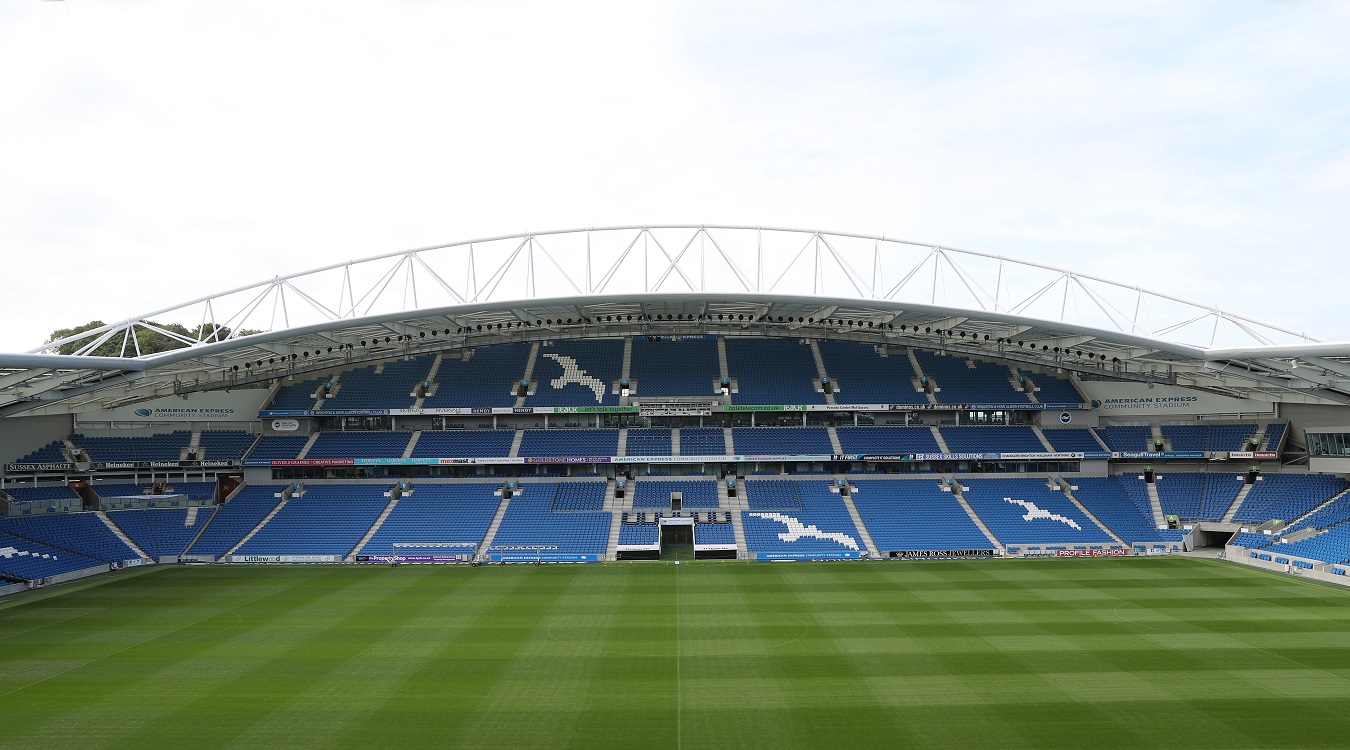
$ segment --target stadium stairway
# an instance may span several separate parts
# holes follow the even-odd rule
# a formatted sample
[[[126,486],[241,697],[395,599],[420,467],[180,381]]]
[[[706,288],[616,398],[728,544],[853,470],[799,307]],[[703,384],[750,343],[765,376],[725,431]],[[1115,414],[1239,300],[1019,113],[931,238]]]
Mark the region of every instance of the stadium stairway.
[[[906,347],[906,352],[915,375],[915,382],[913,385],[917,390],[919,381],[927,375],[923,370],[915,351],[912,347]],[[934,393],[926,393],[926,399],[929,404],[937,404],[938,400]],[[940,438],[939,439],[939,445],[943,445]],[[947,451],[945,445],[942,450]],[[936,434],[936,427],[934,431]]]
[[[937,444],[943,453],[950,453],[951,451],[937,426],[930,426],[931,432]]]
[[[516,430],[514,434],[510,449],[507,457],[515,458],[519,456],[519,452],[524,436],[524,430]]]
[[[748,509],[745,500],[743,488],[733,500],[729,495],[725,480],[719,480],[717,484],[718,490],[719,505],[730,511],[738,559],[748,559],[748,549],[742,516],[742,512]]]
[[[296,458],[301,459],[305,458],[319,438],[321,433],[319,432],[314,432],[309,438],[297,455]]]
[[[1307,519],[1321,511],[1325,508],[1350,494],[1350,488],[1344,491],[1335,495],[1304,514],[1289,522],[1286,527],[1293,528]]]
[[[531,344],[531,348],[528,356],[525,369],[520,379],[513,383],[513,389],[519,384],[519,380],[531,381],[533,377],[533,374],[538,358],[540,347],[540,343],[536,341]],[[525,407],[526,396],[517,396],[515,403],[515,407]]]
[[[95,512],[96,515],[110,531],[124,543],[135,555],[138,559],[152,559],[152,556],[133,541],[105,512],[100,510]]]
[[[279,493],[280,499],[273,509],[253,528],[223,554],[222,558],[233,554],[272,520],[288,502],[294,492],[294,485],[289,485]]]
[[[866,527],[851,497],[840,492],[840,498],[845,506],[869,554],[872,559],[879,559],[881,556],[871,536],[870,532]],[[836,485],[839,479],[847,481],[843,475],[835,475]]]
[[[723,427],[725,448],[728,455],[734,455],[736,452],[733,439],[733,429],[730,427]]]
[[[615,480],[607,480],[603,507],[606,511],[611,513],[612,518],[610,531],[605,554],[605,560],[613,561],[617,559],[617,548],[622,521],[622,514],[617,506],[618,502],[616,497]]]
[[[969,504],[962,494],[964,489],[959,481],[952,481],[951,485],[953,495],[969,517],[994,547],[1002,552],[1006,550],[1005,546],[995,535]],[[944,478],[951,481],[952,477],[948,476]]]
[[[190,550],[197,542],[218,513],[222,505],[218,504],[213,507],[209,516],[205,522],[197,525],[198,530],[192,539],[184,548],[179,558],[190,555]],[[200,507],[193,507],[188,509],[188,524],[196,524],[195,515],[201,512]],[[231,499],[235,495],[245,486],[241,483],[230,495]]]
[[[1156,483],[1146,483],[1146,489],[1152,511],[1156,529],[1163,529],[1167,528],[1167,523],[1162,508],[1161,499],[1156,487]]]
[[[414,430],[411,434],[408,442],[402,454],[402,458],[410,458],[415,450],[417,443],[420,439],[422,434],[422,430]]]
[[[1244,483],[1243,487],[1237,494],[1230,506],[1222,517],[1222,522],[1227,523],[1234,522],[1234,518],[1239,510],[1241,505],[1255,485]]]
[[[818,378],[822,380],[829,377],[824,361],[816,340],[812,339],[809,343],[809,347],[816,367]],[[834,394],[826,392],[824,395],[826,403],[832,405],[837,403]],[[842,452],[837,450],[835,452]]]
[[[628,427],[624,427],[619,429],[616,455],[621,456],[627,456],[626,451],[628,436]]]
[[[671,455],[676,456],[680,455],[680,429],[677,427],[671,429]]]
[[[834,426],[829,424],[826,429],[834,454],[839,455],[844,453],[842,446]]]
[[[1039,425],[1031,425],[1032,430],[1048,454],[1057,452]]]
[[[1072,490],[1072,480],[1061,480],[1061,486],[1065,495],[1078,509],[1087,518],[1097,525],[1103,531],[1118,543],[1127,547],[1131,545],[1117,534],[1073,495]]]
[[[488,552],[499,529],[506,512],[510,500],[503,496],[482,541],[479,550],[479,561],[488,559]]]
[[[633,336],[626,336],[623,340],[623,351],[621,369],[621,381],[631,381],[633,341]]]
[[[357,552],[363,548],[379,530],[394,509],[402,495],[400,490],[396,485],[386,493],[391,499],[367,531],[343,559],[347,562],[352,562]]]

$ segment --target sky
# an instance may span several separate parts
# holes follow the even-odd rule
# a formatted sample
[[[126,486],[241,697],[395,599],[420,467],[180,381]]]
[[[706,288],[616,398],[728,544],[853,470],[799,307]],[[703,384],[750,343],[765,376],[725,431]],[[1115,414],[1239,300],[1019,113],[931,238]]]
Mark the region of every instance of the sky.
[[[1344,289],[1350,214],[1350,5],[1334,2],[1173,3],[815,2],[344,2],[14,0],[0,4],[0,253],[5,269],[0,351],[32,350],[55,329],[99,319],[111,321],[266,278],[344,260],[473,237],[570,227],[689,222],[808,227],[909,238],[1062,266],[1210,304],[1327,339],[1350,340],[1350,296]]]

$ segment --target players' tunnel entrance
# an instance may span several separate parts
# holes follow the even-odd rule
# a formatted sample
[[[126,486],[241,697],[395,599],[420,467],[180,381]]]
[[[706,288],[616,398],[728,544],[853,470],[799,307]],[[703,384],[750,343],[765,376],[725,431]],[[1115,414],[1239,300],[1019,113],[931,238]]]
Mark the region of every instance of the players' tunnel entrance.
[[[662,519],[660,530],[660,539],[661,545],[660,560],[693,560],[694,556],[692,519],[676,518],[678,519]]]

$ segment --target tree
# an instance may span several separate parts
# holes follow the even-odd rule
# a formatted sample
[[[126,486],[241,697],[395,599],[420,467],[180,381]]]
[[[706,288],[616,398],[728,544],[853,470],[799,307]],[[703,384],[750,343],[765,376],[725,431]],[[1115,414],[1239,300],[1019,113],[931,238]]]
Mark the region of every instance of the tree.
[[[190,341],[223,341],[231,335],[231,328],[208,323],[191,329],[177,323],[160,323],[147,320],[144,324],[162,330],[154,330],[141,325],[135,327],[135,342],[121,333],[115,334],[86,355],[116,357],[121,356],[134,357],[138,355],[146,355],[179,349],[188,346],[187,342],[161,332],[167,331]],[[52,342],[102,327],[106,324],[98,319],[82,325],[53,331],[47,341]],[[63,344],[55,349],[58,354],[71,355],[91,343],[94,336],[82,340]],[[261,332],[254,330],[242,330],[239,335],[248,335]]]

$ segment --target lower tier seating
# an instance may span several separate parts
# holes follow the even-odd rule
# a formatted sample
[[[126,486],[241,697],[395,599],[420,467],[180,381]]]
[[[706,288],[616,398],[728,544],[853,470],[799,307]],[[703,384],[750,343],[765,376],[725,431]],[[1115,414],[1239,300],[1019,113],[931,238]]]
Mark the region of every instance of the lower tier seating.
[[[952,493],[942,491],[933,479],[911,480],[857,479],[852,499],[877,548],[884,554],[889,551],[994,549],[993,545],[970,518]]]
[[[806,556],[820,554],[861,553],[866,551],[856,527],[840,496],[830,491],[829,482],[822,480],[762,480],[747,482],[747,491],[751,497],[754,491],[749,485],[792,484],[801,503],[801,509],[776,511],[747,511],[742,513],[748,551],[752,553],[787,554]]]
[[[968,488],[962,495],[1000,541],[1010,545],[1034,544],[1095,545],[1111,544],[1115,541],[1082,513],[1060,490],[1048,488],[1044,479],[961,479]]]

